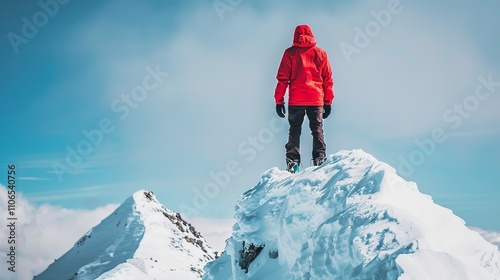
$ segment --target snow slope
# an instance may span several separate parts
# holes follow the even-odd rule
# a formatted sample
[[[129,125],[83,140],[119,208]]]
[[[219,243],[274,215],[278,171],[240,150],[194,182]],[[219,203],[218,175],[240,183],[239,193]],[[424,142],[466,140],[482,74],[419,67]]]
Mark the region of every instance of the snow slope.
[[[360,150],[343,151],[330,156],[322,166],[308,168],[296,175],[274,168],[264,173],[259,183],[243,194],[237,203],[235,216],[237,221],[233,228],[233,234],[226,244],[226,249],[220,258],[207,264],[204,280],[249,279],[255,280],[272,279],[398,279],[406,280],[449,279],[459,280],[500,279],[500,254],[497,247],[487,242],[478,233],[467,228],[462,220],[447,209],[435,204],[430,197],[419,192],[416,185],[397,176],[395,169]]]
[[[140,190],[130,197],[109,216],[79,239],[70,250],[35,278],[36,280],[45,279],[49,280],[62,279],[200,279],[203,273],[203,266],[209,261],[214,259],[214,252],[206,243],[202,236],[189,224],[182,219],[180,215],[166,208],[158,202],[151,192]]]

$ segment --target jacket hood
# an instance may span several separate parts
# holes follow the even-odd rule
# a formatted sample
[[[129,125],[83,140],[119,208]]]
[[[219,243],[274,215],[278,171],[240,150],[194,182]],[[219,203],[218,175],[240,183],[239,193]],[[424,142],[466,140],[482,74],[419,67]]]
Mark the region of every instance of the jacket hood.
[[[316,45],[316,41],[311,29],[308,25],[298,25],[295,30],[294,35],[293,43],[292,46],[303,47],[311,47]]]

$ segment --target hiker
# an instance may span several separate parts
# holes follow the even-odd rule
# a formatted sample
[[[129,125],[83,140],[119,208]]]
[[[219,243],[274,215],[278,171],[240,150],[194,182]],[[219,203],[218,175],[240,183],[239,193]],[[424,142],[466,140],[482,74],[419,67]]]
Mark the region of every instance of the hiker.
[[[326,51],[316,46],[316,41],[311,29],[308,25],[298,25],[295,30],[292,46],[285,50],[277,73],[277,84],[274,95],[277,114],[283,119],[286,113],[284,96],[288,87],[288,120],[290,125],[288,142],[285,146],[287,170],[293,173],[297,172],[301,163],[300,148],[300,138],[302,125],[305,115],[307,115],[313,139],[312,159],[314,166],[319,166],[325,161],[326,153],[326,147],[323,130],[323,120],[331,114],[331,105],[334,98],[332,72]]]

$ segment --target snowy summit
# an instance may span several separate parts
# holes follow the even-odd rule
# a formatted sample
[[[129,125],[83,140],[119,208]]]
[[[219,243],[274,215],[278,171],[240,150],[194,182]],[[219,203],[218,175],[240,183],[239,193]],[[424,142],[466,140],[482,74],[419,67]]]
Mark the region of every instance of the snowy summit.
[[[232,236],[226,243],[226,248],[222,256],[206,265],[204,280],[250,279],[254,280],[299,279],[342,279],[461,280],[500,280],[500,253],[497,247],[484,240],[478,233],[467,228],[462,220],[449,210],[434,203],[430,197],[419,192],[415,183],[405,181],[397,175],[395,169],[360,150],[345,151],[329,156],[326,162],[319,167],[310,167],[299,173],[293,174],[274,168],[264,173],[259,183],[241,196],[236,206],[236,221]]]
[[[158,202],[152,192],[141,190],[130,197],[109,216],[79,239],[71,249],[39,275],[35,276],[34,280],[75,279],[128,279],[132,280],[145,279],[200,279],[203,274],[203,266],[209,261],[215,258],[214,252],[206,243],[203,237],[189,224],[183,220],[179,214],[166,208]]]

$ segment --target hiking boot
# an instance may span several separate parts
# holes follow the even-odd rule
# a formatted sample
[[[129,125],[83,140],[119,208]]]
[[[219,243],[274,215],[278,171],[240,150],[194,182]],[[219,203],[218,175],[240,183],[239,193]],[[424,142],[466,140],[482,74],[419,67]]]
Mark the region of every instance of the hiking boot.
[[[327,159],[323,158],[317,158],[313,160],[313,164],[314,166],[318,166],[322,165],[325,161]]]
[[[299,171],[300,167],[300,161],[298,160],[292,160],[287,158],[286,160],[287,164],[287,171],[291,173],[297,173]]]

